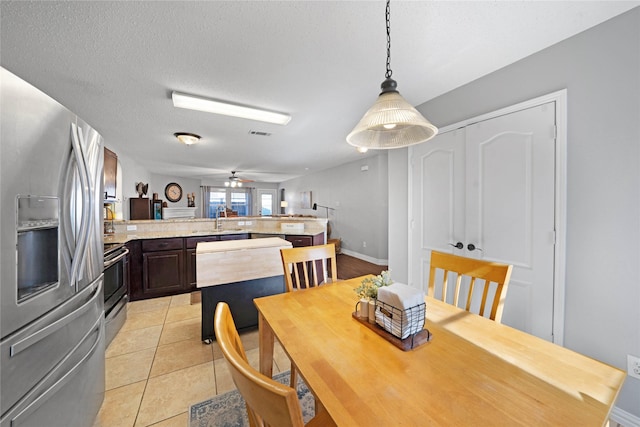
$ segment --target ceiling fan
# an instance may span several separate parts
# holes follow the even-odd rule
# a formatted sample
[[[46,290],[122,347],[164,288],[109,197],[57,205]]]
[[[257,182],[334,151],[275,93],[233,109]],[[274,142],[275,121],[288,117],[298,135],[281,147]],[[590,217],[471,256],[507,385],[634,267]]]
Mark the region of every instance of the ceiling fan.
[[[225,183],[226,188],[227,187],[241,187],[243,183],[254,182],[253,180],[246,179],[236,176],[236,171],[231,171],[231,175]]]

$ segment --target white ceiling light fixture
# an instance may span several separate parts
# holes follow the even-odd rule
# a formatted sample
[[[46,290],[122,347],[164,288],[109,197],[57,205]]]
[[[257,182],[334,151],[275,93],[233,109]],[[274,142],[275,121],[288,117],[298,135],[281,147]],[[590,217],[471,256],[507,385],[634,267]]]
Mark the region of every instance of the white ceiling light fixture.
[[[346,137],[348,143],[356,147],[371,149],[389,149],[405,147],[427,141],[437,135],[438,129],[425,118],[398,93],[396,80],[391,79],[392,73],[390,65],[390,0],[386,2],[387,57],[385,79],[381,85],[382,91],[374,104],[366,113],[350,134]]]
[[[223,115],[242,118],[276,124],[283,125],[287,125],[292,118],[289,114],[271,111],[253,107],[239,105],[197,96],[185,94],[173,91],[172,96],[174,107],[189,109]]]
[[[200,136],[192,133],[178,132],[173,134],[178,140],[186,145],[193,145],[198,143],[201,138]]]

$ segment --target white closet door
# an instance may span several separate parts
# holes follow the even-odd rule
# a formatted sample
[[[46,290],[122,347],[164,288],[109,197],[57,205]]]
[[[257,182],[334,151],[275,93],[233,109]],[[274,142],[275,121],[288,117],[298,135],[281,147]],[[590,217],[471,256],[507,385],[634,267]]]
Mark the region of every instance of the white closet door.
[[[421,144],[414,148],[411,164],[412,193],[410,197],[410,208],[413,213],[411,224],[410,253],[412,258],[410,280],[410,285],[427,292],[431,249],[450,253],[453,247],[449,243],[464,242],[465,236],[465,130],[461,129],[442,134],[427,143]]]
[[[430,142],[417,146],[413,151],[411,161],[412,197],[411,284],[426,290],[430,249],[442,250],[470,257],[493,260],[515,265],[507,295],[502,322],[548,340],[552,340],[554,283],[555,135],[555,104],[552,102],[473,124],[461,129],[440,135]],[[455,162],[451,160],[462,150],[464,159]],[[463,242],[464,249],[460,250],[448,245]],[[481,249],[469,250],[469,244]]]
[[[466,234],[468,242],[484,250],[471,252],[467,255],[515,265],[508,290],[502,322],[548,340],[552,339],[553,302],[555,187],[555,103],[549,103],[471,125],[466,128],[467,134],[467,198]]]

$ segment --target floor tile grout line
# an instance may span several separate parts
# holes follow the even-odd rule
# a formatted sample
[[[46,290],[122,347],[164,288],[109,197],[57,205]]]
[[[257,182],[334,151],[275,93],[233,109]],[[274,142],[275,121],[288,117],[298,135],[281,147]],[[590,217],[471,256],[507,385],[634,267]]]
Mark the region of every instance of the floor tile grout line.
[[[136,427],[136,426],[142,405],[149,382],[150,377],[153,366],[157,353],[161,336],[165,326],[166,317],[168,312],[168,308],[167,308],[160,332],[156,345],[153,358],[150,365],[145,382],[145,384],[138,406],[138,410],[136,411],[136,415],[134,419],[133,426]],[[147,427],[145,426],[139,426],[142,427]]]
[[[156,359],[161,337],[167,323],[174,323],[172,322],[167,322],[167,318],[169,310],[171,307],[171,299],[164,318],[161,331],[156,345],[153,359],[149,368],[145,382],[145,386],[142,393],[134,421],[133,425],[136,426],[142,405],[149,382],[154,363]],[[172,415],[162,420],[156,421],[152,424],[156,424],[171,418],[178,416],[184,412],[180,412],[180,413]],[[215,376],[215,363],[212,367],[214,371],[214,382],[216,385],[216,392],[217,390],[217,380]],[[213,351],[213,346],[211,346],[211,352],[212,358],[211,363],[215,362]],[[178,371],[176,370],[161,375],[169,374]],[[188,407],[184,413],[188,413],[189,409]],[[181,340],[175,342],[185,341],[189,341],[188,340]],[[147,426],[138,426],[141,427],[149,427]],[[152,378],[160,377],[160,375]],[[186,318],[181,320],[187,320]]]

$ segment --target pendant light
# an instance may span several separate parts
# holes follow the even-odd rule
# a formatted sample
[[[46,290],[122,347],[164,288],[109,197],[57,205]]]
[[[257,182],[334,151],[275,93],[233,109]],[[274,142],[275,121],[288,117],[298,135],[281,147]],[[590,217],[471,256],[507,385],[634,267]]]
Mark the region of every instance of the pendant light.
[[[390,51],[391,47],[390,30],[390,0],[386,1],[387,57],[385,79],[381,85],[382,91],[374,104],[366,113],[350,134],[346,137],[348,143],[356,147],[371,149],[389,149],[405,147],[427,141],[437,135],[438,129],[425,118],[398,93],[396,80],[391,79],[392,73],[390,65]]]

